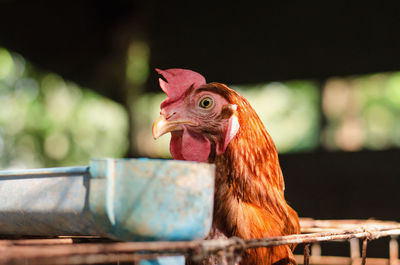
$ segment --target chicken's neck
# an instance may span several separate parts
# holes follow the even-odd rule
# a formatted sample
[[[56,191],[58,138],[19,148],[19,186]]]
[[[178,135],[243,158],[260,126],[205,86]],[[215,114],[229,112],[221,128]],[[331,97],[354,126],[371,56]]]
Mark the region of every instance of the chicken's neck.
[[[216,165],[216,182],[214,220],[229,220],[235,217],[245,204],[249,204],[266,212],[272,218],[279,216],[285,219],[288,215],[288,206],[284,198],[284,182],[278,159],[277,152],[271,138],[262,125],[257,131],[246,130],[243,127],[236,138],[232,140],[224,154],[216,157],[214,161]],[[232,226],[228,229],[235,229],[236,224],[220,224],[219,227]],[[224,231],[229,236],[232,232]]]
[[[279,195],[283,195],[284,189],[284,182],[283,177],[279,163],[277,151],[271,138],[264,128],[260,128],[259,132],[250,132],[241,130],[237,138],[233,139],[224,154],[216,157],[215,162],[217,179],[230,187],[234,196],[240,200],[252,202],[262,206],[266,203],[270,203],[271,196]]]

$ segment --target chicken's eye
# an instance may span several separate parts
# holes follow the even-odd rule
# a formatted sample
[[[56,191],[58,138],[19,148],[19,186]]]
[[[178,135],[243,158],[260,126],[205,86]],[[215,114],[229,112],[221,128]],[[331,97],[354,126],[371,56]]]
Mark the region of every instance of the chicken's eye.
[[[206,97],[202,98],[199,102],[199,105],[201,108],[208,109],[212,107],[214,103],[212,98],[210,97]]]

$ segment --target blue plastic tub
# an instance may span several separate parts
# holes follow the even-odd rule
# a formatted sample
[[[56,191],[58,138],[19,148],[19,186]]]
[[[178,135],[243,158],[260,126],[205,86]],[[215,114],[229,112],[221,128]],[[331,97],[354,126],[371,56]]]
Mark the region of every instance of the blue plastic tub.
[[[94,235],[107,236],[115,239],[129,241],[180,240],[190,240],[203,238],[211,228],[214,185],[214,165],[182,161],[142,159],[102,159],[92,160],[89,167],[75,167],[4,171],[0,171],[0,235]],[[167,262],[158,264],[172,264],[165,258]],[[179,262],[174,264],[182,264],[181,257]]]

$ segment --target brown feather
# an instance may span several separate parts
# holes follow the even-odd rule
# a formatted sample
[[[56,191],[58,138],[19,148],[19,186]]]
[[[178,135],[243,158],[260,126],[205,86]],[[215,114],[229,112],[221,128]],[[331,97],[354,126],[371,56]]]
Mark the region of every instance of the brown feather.
[[[297,213],[286,203],[284,196],[284,181],[275,146],[260,119],[246,99],[223,84],[217,83],[211,83],[201,87],[196,91],[209,91],[223,96],[229,103],[237,105],[237,115],[239,120],[240,128],[236,136],[229,144],[224,154],[217,156],[210,156],[209,161],[216,163],[216,184],[214,218],[214,225],[227,236],[237,236],[245,239],[262,238],[299,233],[300,229]],[[280,264],[295,264],[292,249],[296,246],[279,246],[275,247],[247,250],[240,264],[255,264],[259,265]],[[227,113],[221,113],[221,117],[226,118]],[[215,142],[219,139],[211,139]],[[213,126],[209,126],[211,131]]]

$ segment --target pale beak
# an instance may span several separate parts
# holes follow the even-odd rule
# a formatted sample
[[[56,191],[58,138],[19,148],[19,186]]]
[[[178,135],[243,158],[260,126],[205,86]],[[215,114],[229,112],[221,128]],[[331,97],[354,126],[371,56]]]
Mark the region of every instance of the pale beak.
[[[152,131],[154,139],[157,139],[163,135],[169,132],[181,130],[183,130],[183,128],[181,125],[185,124],[195,126],[193,122],[185,120],[172,120],[170,121],[166,119],[163,115],[160,115],[154,122],[152,127]]]

